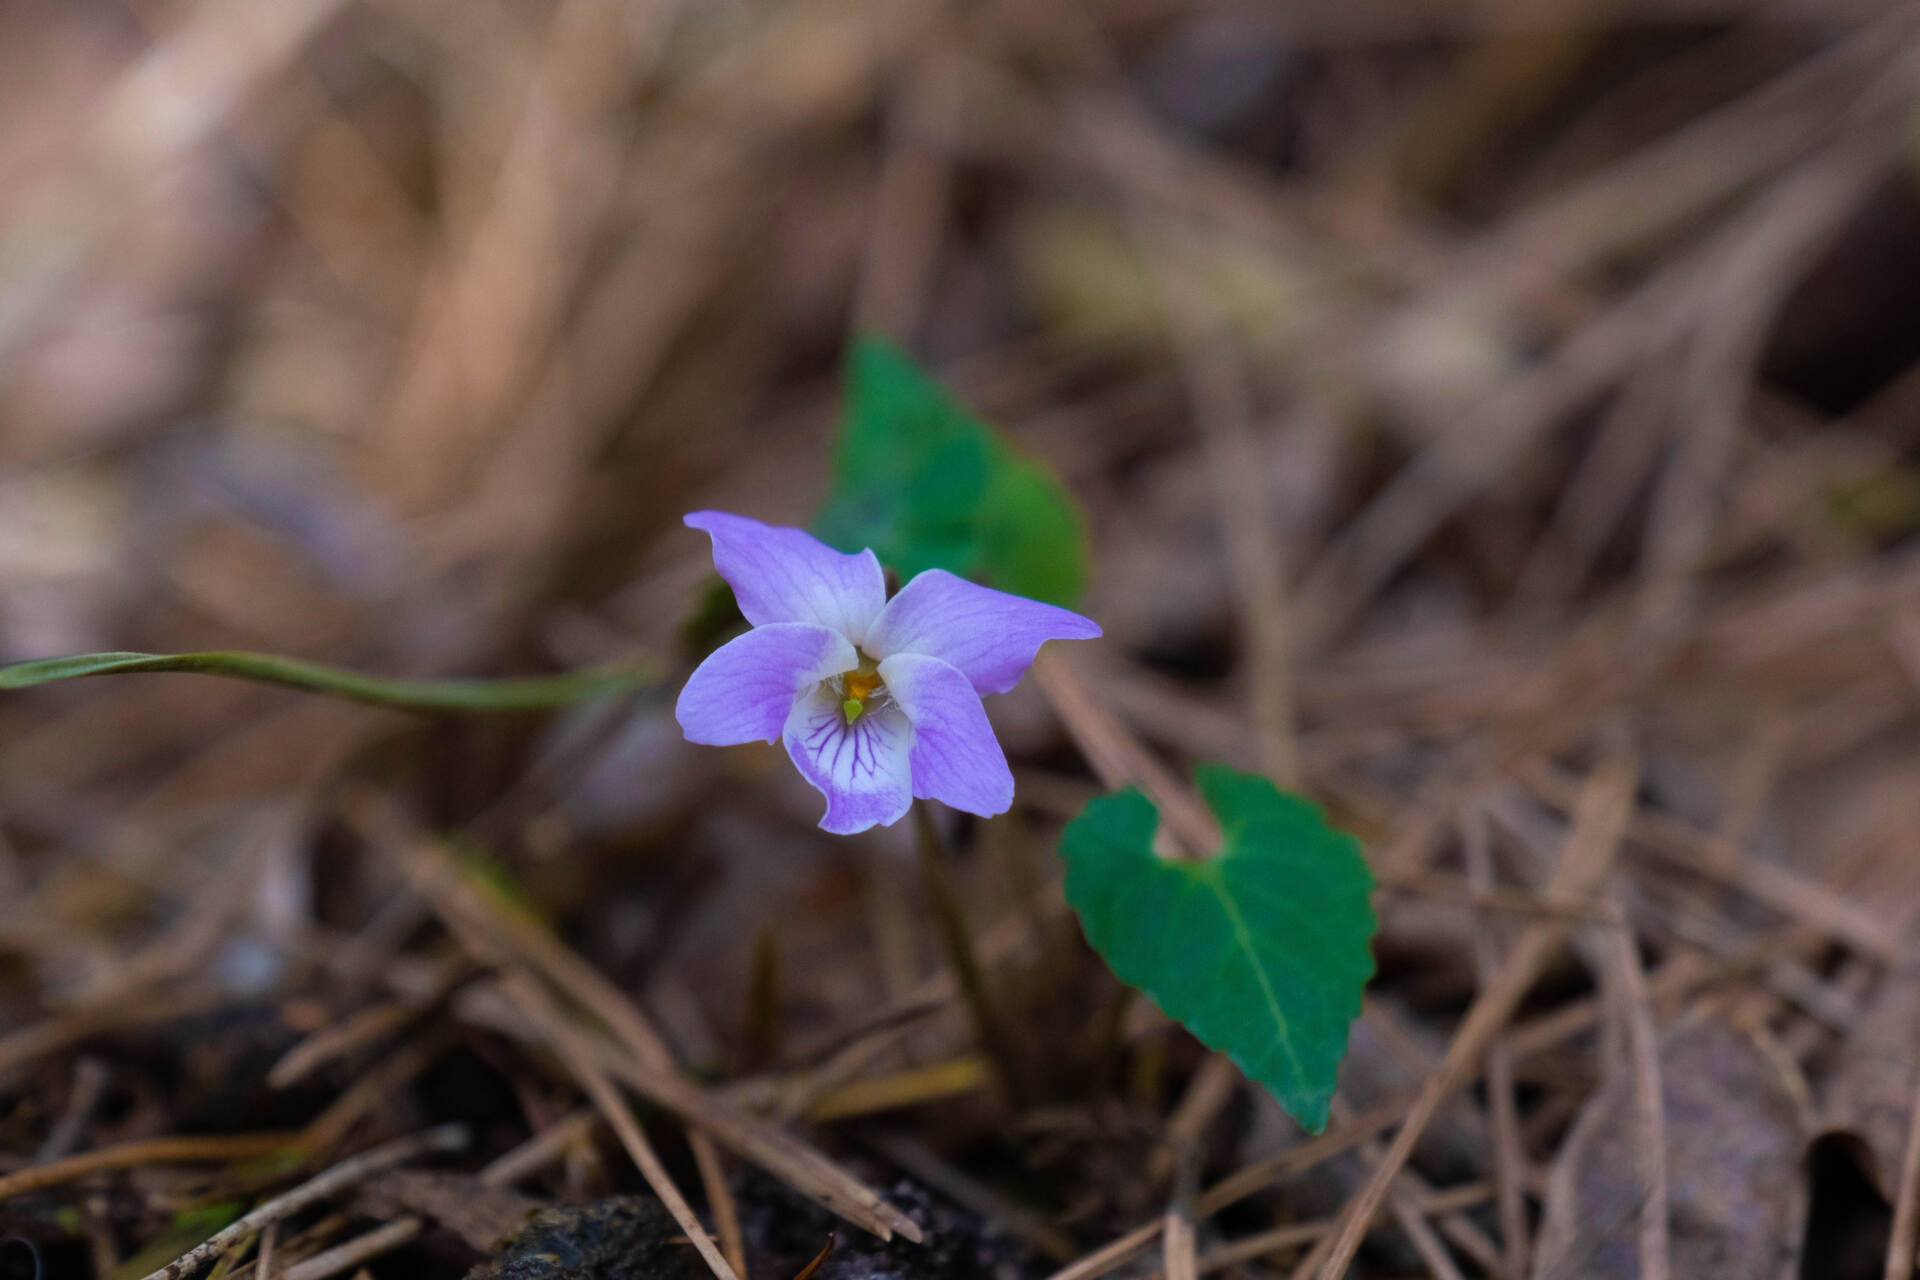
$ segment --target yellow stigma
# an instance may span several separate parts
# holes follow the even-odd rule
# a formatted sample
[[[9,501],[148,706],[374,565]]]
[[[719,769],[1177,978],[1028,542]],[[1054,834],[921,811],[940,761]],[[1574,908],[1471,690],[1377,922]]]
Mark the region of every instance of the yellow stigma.
[[[864,710],[864,703],[860,698],[849,697],[842,704],[843,714],[847,723],[851,726],[860,716]]]

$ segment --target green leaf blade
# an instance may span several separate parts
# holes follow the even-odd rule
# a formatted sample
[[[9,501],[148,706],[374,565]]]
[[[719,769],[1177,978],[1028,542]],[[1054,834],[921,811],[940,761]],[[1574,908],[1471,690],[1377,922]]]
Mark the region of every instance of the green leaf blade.
[[[634,690],[653,683],[654,673],[640,666],[613,667],[562,675],[489,680],[429,680],[385,678],[298,659],[240,651],[207,651],[177,654],[109,652],[36,660],[0,667],[0,691],[28,688],[57,681],[103,675],[184,672],[253,680],[377,705],[428,711],[526,711],[551,709],[592,697]]]
[[[1371,903],[1373,882],[1356,839],[1329,826],[1316,806],[1256,775],[1208,765],[1197,772],[1202,794],[1220,821],[1226,840],[1219,855],[1201,860],[1164,860],[1151,848],[1158,813],[1135,789],[1094,799],[1067,827],[1059,846],[1067,867],[1066,892],[1090,943],[1122,980],[1140,989],[1204,1043],[1226,1054],[1310,1131],[1324,1129],[1350,1027],[1373,969],[1370,944],[1376,925]]]
[[[1070,495],[1042,465],[1019,454],[893,344],[868,334],[857,339],[850,354],[845,415],[835,453],[832,491],[813,529],[825,541],[848,553],[870,548],[905,580],[928,568],[942,568],[1005,591],[1068,606],[1075,604],[1088,576],[1088,553],[1084,519]]]

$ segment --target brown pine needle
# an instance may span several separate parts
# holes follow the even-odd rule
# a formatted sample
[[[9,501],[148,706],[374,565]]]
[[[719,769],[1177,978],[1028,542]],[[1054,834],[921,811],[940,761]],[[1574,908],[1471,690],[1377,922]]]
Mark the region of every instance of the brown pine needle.
[[[451,930],[476,958],[492,964],[517,960],[542,975],[606,1024],[621,1040],[625,1053],[593,1043],[603,1069],[651,1100],[677,1113],[699,1135],[720,1141],[826,1207],[885,1239],[895,1232],[917,1242],[922,1237],[917,1224],[826,1157],[772,1124],[729,1106],[679,1075],[665,1044],[640,1013],[611,983],[534,920],[521,914],[474,884],[435,841],[411,829],[391,807],[368,803],[353,814],[371,836],[397,852],[404,870]]]
[[[491,1186],[508,1186],[544,1168],[593,1133],[603,1119],[593,1109],[582,1109],[573,1112],[549,1125],[520,1145],[502,1155],[483,1168],[477,1176],[482,1183]]]
[[[1610,959],[1627,1006],[1629,1057],[1632,1065],[1637,1152],[1640,1164],[1640,1274],[1643,1280],[1665,1280],[1670,1275],[1666,1135],[1658,1040],[1646,979],[1632,933],[1623,927],[1610,937]]]
[[[1909,1280],[1915,1265],[1916,1245],[1920,1243],[1920,1070],[1915,1070],[1913,1099],[1910,1108],[1909,1127],[1884,1272],[1885,1280]]]
[[[1177,1199],[1166,1211],[1162,1235],[1164,1269],[1167,1280],[1197,1280],[1198,1266],[1194,1224],[1188,1204],[1182,1204]]]
[[[1101,782],[1111,790],[1138,784],[1158,808],[1161,823],[1175,835],[1189,856],[1207,856],[1220,846],[1219,825],[1198,798],[1148,752],[1096,698],[1071,666],[1052,651],[1043,650],[1036,659],[1031,672],[1077,747]]]
[[[1400,1120],[1412,1100],[1410,1094],[1392,1097],[1357,1115],[1349,1122],[1280,1153],[1242,1169],[1205,1190],[1195,1199],[1195,1219],[1205,1218],[1237,1202],[1354,1147]],[[1156,1218],[1049,1276],[1046,1280],[1091,1280],[1118,1267],[1152,1245],[1163,1229],[1164,1218]]]
[[[810,1280],[826,1262],[833,1252],[836,1245],[836,1237],[830,1232],[822,1248],[793,1279],[796,1280]]]
[[[528,973],[512,970],[504,975],[505,987],[518,1005],[548,1036],[577,1082],[614,1130],[646,1180],[718,1280],[740,1280],[740,1275],[716,1246],[671,1177],[617,1089],[595,1063],[585,1035],[573,1026]]]
[[[1489,1126],[1492,1137],[1498,1213],[1506,1271],[1517,1280],[1526,1275],[1530,1250],[1525,1195],[1526,1159],[1520,1128],[1513,1070],[1514,1055],[1510,1032],[1502,1031],[1488,1046],[1485,1063],[1486,1082],[1489,1098]],[[1485,817],[1479,806],[1472,806],[1462,817],[1462,844],[1469,881],[1477,891],[1493,888],[1493,864]],[[1485,928],[1476,934],[1474,959],[1478,983],[1485,984],[1498,971],[1502,949],[1499,931]]]
[[[991,1086],[993,1072],[989,1063],[979,1056],[965,1056],[868,1080],[853,1082],[821,1097],[807,1107],[804,1114],[813,1121],[824,1122],[939,1101],[980,1091]]]
[[[281,1274],[281,1280],[324,1280],[349,1271],[378,1256],[412,1240],[422,1231],[424,1224],[417,1218],[409,1216],[395,1220],[296,1263]],[[257,1280],[272,1280],[263,1269],[256,1269]],[[264,1265],[269,1256],[263,1248],[260,1259]]]
[[[303,1135],[297,1131],[247,1134],[167,1137],[130,1142],[78,1154],[20,1170],[0,1178],[0,1201],[71,1181],[98,1172],[162,1163],[215,1163],[303,1151]]]
[[[1421,1092],[1379,1165],[1341,1215],[1341,1230],[1332,1238],[1317,1272],[1325,1280],[1343,1277],[1390,1185],[1444,1099],[1465,1082],[1494,1034],[1504,1026],[1567,930],[1565,923],[1538,920],[1525,930],[1495,977],[1477,996],[1440,1065]],[[1583,898],[1594,892],[1611,865],[1632,809],[1635,769],[1613,762],[1597,769],[1581,792],[1564,854],[1548,885],[1548,896]]]
[[[149,1274],[144,1280],[184,1280],[234,1244],[319,1202],[350,1186],[393,1167],[428,1154],[457,1151],[466,1148],[471,1138],[464,1125],[450,1124],[392,1141],[342,1161],[323,1173],[258,1206],[171,1263]]]

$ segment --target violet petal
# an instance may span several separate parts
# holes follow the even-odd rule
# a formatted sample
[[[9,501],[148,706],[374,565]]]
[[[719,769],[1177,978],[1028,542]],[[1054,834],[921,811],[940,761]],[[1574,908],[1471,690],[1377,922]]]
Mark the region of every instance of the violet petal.
[[[872,705],[849,726],[843,713],[841,696],[829,686],[817,686],[795,702],[782,735],[789,754],[802,776],[826,797],[827,808],[819,827],[838,834],[852,834],[877,825],[890,825],[906,813],[914,797],[909,753],[915,732],[898,706],[888,702]]]
[[[907,652],[937,658],[960,670],[979,694],[1004,692],[1019,682],[1045,640],[1094,638],[1102,634],[1097,624],[1069,610],[981,586],[943,570],[931,569],[918,574],[885,606],[866,633],[862,648],[877,659]]]
[[[853,668],[859,659],[852,643],[838,631],[810,623],[783,623],[759,627],[736,638],[712,653],[691,675],[679,696],[675,714],[689,741],[707,745],[732,745],[753,741],[772,741],[779,737],[800,694],[830,676]]]
[[[914,796],[939,800],[954,808],[985,817],[1007,812],[1013,800],[1014,781],[1004,754],[991,727],[978,694],[961,671],[940,659],[916,654],[897,654],[882,661],[878,669],[892,698],[914,727],[910,758]]]
[[[711,535],[715,568],[732,588],[744,616],[754,625],[805,622],[831,627],[858,645],[885,602],[885,575],[871,549],[854,555],[841,554],[797,527],[772,526],[746,517],[715,511],[699,511],[684,516],[684,523]]]

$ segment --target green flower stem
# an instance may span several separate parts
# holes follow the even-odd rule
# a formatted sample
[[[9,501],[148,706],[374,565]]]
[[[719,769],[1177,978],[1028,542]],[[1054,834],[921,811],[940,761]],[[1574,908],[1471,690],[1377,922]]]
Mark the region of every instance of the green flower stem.
[[[1010,1101],[1018,1108],[1032,1098],[1025,1062],[988,987],[965,920],[958,891],[948,868],[943,844],[924,800],[913,806],[922,881],[939,938],[972,1020],[978,1045],[995,1064]]]
[[[239,651],[207,651],[172,655],[114,652],[35,660],[0,668],[0,690],[19,689],[65,679],[114,674],[186,672],[252,680],[378,705],[433,711],[521,711],[550,709],[592,697],[628,691],[651,684],[657,677],[650,665],[626,664],[567,674],[522,678],[433,680],[384,678],[293,658]]]

